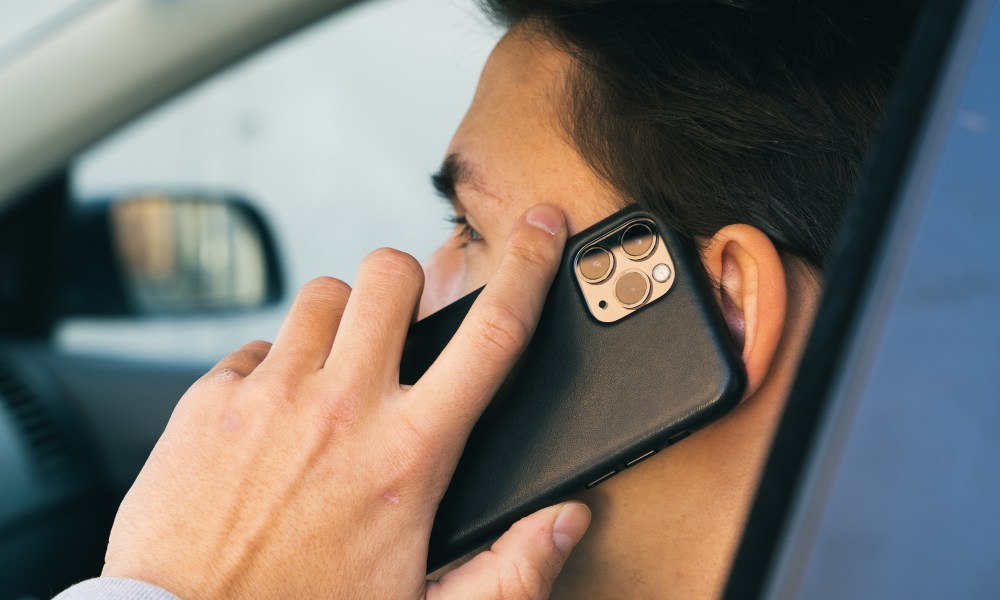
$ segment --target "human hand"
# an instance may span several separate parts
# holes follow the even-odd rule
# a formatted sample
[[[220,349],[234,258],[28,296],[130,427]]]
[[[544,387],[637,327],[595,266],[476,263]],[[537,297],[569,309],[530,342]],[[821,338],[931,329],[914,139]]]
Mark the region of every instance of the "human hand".
[[[532,334],[565,243],[566,227],[560,211],[543,205],[524,213],[512,230],[499,267],[447,348],[414,387],[399,386],[398,369],[404,340],[422,289],[424,275],[414,258],[392,250],[379,250],[364,260],[353,289],[333,278],[316,279],[302,288],[273,344],[253,342],[227,357],[191,387],[178,404],[165,431],[118,512],[111,534],[103,576],[137,579],[155,584],[187,600],[223,598],[462,598],[544,599],[569,552],[589,526],[590,512],[581,504],[569,503],[539,511],[514,525],[492,548],[433,583],[425,580],[426,555],[433,518],[471,429]]]

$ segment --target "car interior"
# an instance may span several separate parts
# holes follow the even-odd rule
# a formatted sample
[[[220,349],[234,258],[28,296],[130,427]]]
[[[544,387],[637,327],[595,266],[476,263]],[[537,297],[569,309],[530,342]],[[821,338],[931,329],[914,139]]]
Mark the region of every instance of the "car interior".
[[[99,573],[113,516],[183,393],[216,359],[246,340],[272,335],[293,290],[318,268],[304,256],[339,254],[338,275],[347,278],[364,251],[402,239],[418,255],[445,229],[431,199],[417,214],[398,207],[415,202],[398,191],[422,185],[470,93],[497,32],[469,16],[475,7],[428,9],[406,2],[250,1],[232,12],[193,4],[84,3],[25,49],[0,53],[0,129],[7,139],[0,160],[0,598],[43,598]],[[874,346],[891,342],[890,307],[906,284],[901,265],[926,242],[917,234],[936,213],[927,178],[962,160],[943,151],[976,77],[989,77],[982,55],[1000,39],[1000,10],[989,0],[928,0],[923,6],[888,115],[825,283],[824,299],[726,588],[725,598],[851,596],[851,590],[894,590],[874,584],[911,567],[884,554],[885,569],[856,576],[854,589],[822,587],[843,564],[816,550],[836,526],[823,527],[824,515],[848,502],[834,494],[852,447],[860,394],[873,376]],[[448,71],[427,67],[405,84],[415,91],[426,78],[457,98],[449,105],[431,95],[390,99],[370,71],[405,74],[417,69],[402,57],[409,41],[428,37],[408,25],[417,17],[458,32],[411,61],[448,65]],[[295,105],[295,79],[268,83],[278,72],[316,82],[332,70],[360,86],[354,97],[331,85],[316,93],[343,111],[341,121],[325,123],[315,105]],[[330,204],[353,206],[351,216],[336,223],[319,208],[331,178],[345,191]],[[961,376],[967,396],[990,400],[987,369]],[[953,551],[958,567],[945,573],[980,585],[991,576]],[[311,55],[335,41],[332,58],[288,70],[287,57]],[[323,146],[352,118],[359,129],[340,146]],[[958,351],[928,356],[937,366],[970,361]],[[425,146],[397,149],[398,134],[430,139]],[[400,182],[375,182],[401,162],[409,165]],[[417,219],[432,234],[408,240],[406,230]],[[997,350],[956,341],[956,347],[981,357]],[[424,110],[433,134],[408,127]],[[143,47],[131,47],[122,29],[143,32]],[[968,540],[985,539],[993,527],[974,533],[951,527]],[[980,219],[997,225],[997,210],[983,208]],[[997,150],[996,123],[982,130]],[[295,219],[281,212],[282,202],[299,207]],[[940,261],[964,260],[935,246]],[[381,53],[392,38],[400,40],[391,57]],[[377,61],[374,69],[356,66],[365,55]],[[361,182],[326,171],[354,171]],[[219,167],[212,162],[229,153],[237,157]],[[156,58],[127,61],[129,51]],[[230,111],[234,97],[249,108]],[[233,143],[264,150],[233,151]],[[91,83],[65,75],[77,70]],[[176,174],[156,169],[179,164]],[[229,129],[212,130],[216,118]]]

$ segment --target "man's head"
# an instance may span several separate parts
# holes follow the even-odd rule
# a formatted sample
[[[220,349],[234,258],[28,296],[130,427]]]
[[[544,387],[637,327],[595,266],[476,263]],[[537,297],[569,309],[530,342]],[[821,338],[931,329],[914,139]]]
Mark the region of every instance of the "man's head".
[[[881,116],[912,13],[884,2],[784,0],[482,0],[487,13],[510,28],[485,67],[473,104],[453,140],[435,185],[455,203],[462,230],[433,257],[423,311],[424,315],[488,281],[510,222],[527,207],[543,200],[565,208],[572,233],[633,202],[663,217],[678,233],[702,246],[707,269],[719,284],[719,298],[738,344],[753,334],[780,333],[780,324],[749,322],[748,303],[779,317],[761,288],[777,292],[786,284],[769,271],[790,261],[814,273],[823,268]],[[481,235],[483,239],[464,240],[461,233]]]
[[[586,499],[595,510],[595,525],[564,572],[561,589],[572,595],[622,597],[622,587],[661,589],[667,584],[681,596],[703,596],[719,587],[811,323],[819,278],[876,130],[913,12],[866,0],[481,0],[493,18],[509,27],[484,69],[474,101],[454,137],[434,185],[454,204],[457,229],[429,261],[421,313],[425,315],[489,281],[512,223],[527,208],[542,201],[563,208],[571,235],[632,202],[660,215],[682,235],[698,244],[734,340],[741,346],[748,376],[747,400],[724,419],[589,493]],[[644,565],[650,559],[670,570]]]

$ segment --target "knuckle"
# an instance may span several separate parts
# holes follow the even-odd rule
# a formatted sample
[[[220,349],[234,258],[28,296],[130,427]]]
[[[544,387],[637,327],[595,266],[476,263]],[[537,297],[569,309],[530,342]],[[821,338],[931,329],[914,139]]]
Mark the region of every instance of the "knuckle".
[[[224,383],[239,380],[244,377],[232,367],[220,367],[208,373],[206,378],[204,378],[200,381],[210,381],[214,383]]]
[[[353,374],[345,374],[331,388],[316,395],[320,404],[320,421],[328,433],[333,435],[345,433],[355,427],[361,418],[364,407],[370,394],[368,388],[361,379]]]
[[[514,560],[508,563],[508,568],[502,572],[500,586],[501,598],[505,600],[532,600],[544,598],[548,587],[548,581],[540,569],[527,561]]]
[[[333,436],[339,435],[353,429],[358,419],[359,402],[356,397],[346,393],[342,393],[326,402],[322,412],[322,423],[326,432]]]
[[[509,250],[510,254],[519,265],[519,268],[531,271],[542,271],[547,270],[552,262],[551,257],[541,248],[528,244],[518,243],[511,246]]]
[[[502,303],[496,303],[489,307],[486,318],[479,321],[478,331],[476,331],[475,339],[483,349],[489,352],[498,351],[506,355],[519,351],[530,335],[531,329],[523,317],[511,307]]]

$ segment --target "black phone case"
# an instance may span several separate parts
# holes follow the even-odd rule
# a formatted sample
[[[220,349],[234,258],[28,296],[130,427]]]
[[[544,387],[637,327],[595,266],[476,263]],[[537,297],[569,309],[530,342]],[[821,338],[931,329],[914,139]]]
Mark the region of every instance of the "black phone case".
[[[630,207],[570,238],[532,341],[473,430],[450,485],[438,509],[431,537],[427,570],[432,571],[492,540],[519,518],[583,491],[591,484],[653,450],[657,450],[724,415],[739,402],[745,383],[743,368],[709,288],[697,251],[679,238],[657,217]],[[654,221],[674,260],[675,282],[665,296],[612,325],[599,322],[587,310],[574,273],[576,253],[589,241],[638,216]],[[413,325],[406,341],[401,368],[401,383],[414,384],[448,343],[480,291],[476,291]]]

